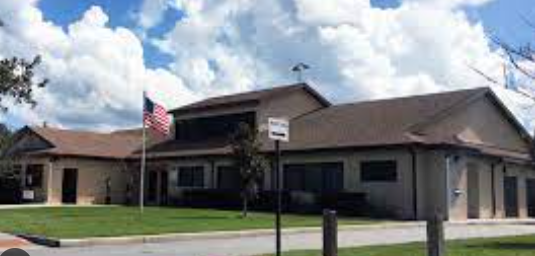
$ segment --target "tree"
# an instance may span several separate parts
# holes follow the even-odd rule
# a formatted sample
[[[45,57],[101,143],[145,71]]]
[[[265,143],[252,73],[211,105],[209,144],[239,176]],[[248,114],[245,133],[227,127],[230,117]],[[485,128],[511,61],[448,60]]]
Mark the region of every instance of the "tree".
[[[34,75],[34,70],[41,61],[40,57],[37,55],[31,63],[21,58],[13,57],[14,58],[0,60],[0,112],[6,112],[9,108],[6,104],[6,99],[11,98],[14,104],[27,104],[33,107],[37,104],[33,96],[34,87],[43,88],[48,82],[46,79],[39,82],[35,82]],[[0,156],[4,156],[4,150],[10,145],[12,135],[11,133],[4,124],[0,124]]]
[[[35,87],[42,88],[48,83],[47,78],[37,82],[35,78],[35,69],[41,62],[41,56],[37,56],[31,61],[30,61],[17,57],[8,58],[0,60],[0,111],[5,112],[10,108],[6,104],[6,99],[12,99],[14,104],[28,104],[34,107],[37,103],[34,98],[33,92]],[[8,147],[11,140],[12,135],[6,127],[5,125],[1,124],[0,133],[0,152],[3,156],[3,151]],[[0,18],[0,28],[4,27],[5,23]]]
[[[9,176],[13,174],[12,171],[13,170],[12,159],[6,156],[6,150],[12,145],[14,136],[13,132],[4,124],[0,124],[0,178],[6,177],[4,176]]]
[[[34,78],[34,70],[41,62],[40,56],[36,56],[31,62],[21,58],[14,57],[7,59],[0,60],[0,110],[5,111],[9,110],[5,103],[5,99],[9,98],[13,99],[15,104],[28,104],[32,106],[37,105],[33,95],[34,87],[42,88],[47,84],[48,80],[45,79],[41,81],[36,82]]]
[[[243,206],[242,216],[245,218],[248,214],[248,205],[249,201],[254,199],[258,196],[259,188],[259,184],[268,165],[266,160],[261,151],[261,144],[258,138],[258,131],[245,123],[240,123],[236,132],[232,136],[231,141],[233,164],[239,169],[242,185],[241,190],[242,190],[241,194]]]
[[[506,58],[512,68],[517,71],[521,74],[532,80],[535,80],[535,69],[533,69],[533,65],[535,65],[535,50],[532,46],[530,42],[517,46],[510,43],[498,37],[494,36],[489,36],[492,42],[497,46],[503,51]],[[527,26],[535,30],[535,24],[525,17],[522,18]]]
[[[44,87],[48,82],[47,78],[37,82],[35,78],[35,69],[41,62],[41,58],[38,54],[33,60],[29,61],[23,58],[16,57],[8,58],[0,60],[0,110],[5,111],[9,110],[5,103],[6,98],[12,98],[15,104],[30,104],[32,107],[36,105],[36,101],[34,100],[33,91],[34,87]],[[4,21],[0,18],[0,29],[6,26]]]
[[[505,61],[504,66],[503,82],[500,82],[500,79],[494,78],[476,67],[469,66],[472,70],[484,78],[490,83],[502,86],[507,89],[514,91],[534,101],[535,101],[535,88],[529,88],[531,84],[535,83],[535,51],[530,42],[519,45],[515,45],[500,37],[492,35],[488,35],[489,40],[499,49],[501,50],[503,57]],[[510,81],[510,77],[509,74],[518,74],[524,78],[525,78],[523,83],[521,84],[516,81]],[[522,17],[527,26],[535,30],[535,23],[534,23],[525,17]],[[524,81],[530,81],[532,82],[527,83]]]
[[[4,156],[5,152],[6,149],[11,145],[13,134],[11,130],[7,128],[8,127],[4,124],[1,124],[0,122],[0,158],[2,158]]]

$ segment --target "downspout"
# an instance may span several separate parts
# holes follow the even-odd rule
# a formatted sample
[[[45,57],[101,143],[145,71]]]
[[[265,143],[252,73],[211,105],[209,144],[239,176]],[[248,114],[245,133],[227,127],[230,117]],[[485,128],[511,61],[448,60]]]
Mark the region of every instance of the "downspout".
[[[495,165],[493,162],[491,165],[491,188],[492,210],[492,214],[493,218],[496,218],[497,213],[496,210],[496,193],[495,188],[496,190],[495,177]]]
[[[446,155],[446,162],[445,179],[445,183],[446,195],[445,194],[446,202],[445,204],[446,208],[444,215],[445,219],[449,220],[450,210],[451,204],[450,206],[451,198],[451,186],[450,181],[451,161],[451,155]]]
[[[418,220],[418,177],[417,162],[417,158],[416,151],[412,146],[409,150],[409,151],[411,155],[412,171],[412,196],[413,208],[414,220]]]
[[[216,177],[216,170],[215,161],[214,159],[210,159],[211,177],[211,185],[212,189],[217,189],[217,185],[218,183]]]

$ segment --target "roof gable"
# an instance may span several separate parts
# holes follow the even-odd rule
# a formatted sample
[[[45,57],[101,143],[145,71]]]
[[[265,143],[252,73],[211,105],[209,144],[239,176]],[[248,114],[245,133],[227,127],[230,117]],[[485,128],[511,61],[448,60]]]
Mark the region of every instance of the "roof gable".
[[[329,106],[332,104],[306,83],[296,84],[276,87],[260,90],[222,96],[214,97],[199,101],[170,111],[168,112],[176,114],[179,113],[187,113],[197,111],[201,111],[239,105],[257,105],[262,102],[273,98],[283,96],[290,93],[301,90],[309,94],[310,95],[324,106]]]
[[[57,155],[64,156],[87,157],[117,159],[125,158],[140,147],[141,143],[141,133],[137,130],[128,130],[109,133],[102,133],[83,131],[66,130],[53,128],[37,127],[25,127],[17,133],[17,142],[21,142],[33,137],[38,138],[47,144],[47,147],[34,148],[30,150],[19,151],[16,153],[43,154]],[[149,132],[149,138],[155,135]],[[13,147],[8,151],[16,151]]]
[[[483,94],[464,102],[451,110],[446,115],[442,115],[431,123],[427,123],[418,127],[419,133],[422,134],[432,141],[438,140],[446,142],[459,143],[467,145],[492,147],[520,152],[529,152],[532,146],[532,138],[516,118],[490,89]]]
[[[25,127],[19,131],[14,135],[14,141],[11,145],[6,152],[7,155],[12,155],[20,153],[35,151],[49,149],[55,147],[52,143],[33,131],[29,127]]]
[[[287,145],[288,149],[325,148],[337,147],[374,146],[413,143],[421,142],[410,135],[410,129],[431,119],[442,113],[446,112],[460,103],[480,94],[487,89],[474,89],[423,95],[339,105],[319,110],[294,120],[291,125],[291,142]]]

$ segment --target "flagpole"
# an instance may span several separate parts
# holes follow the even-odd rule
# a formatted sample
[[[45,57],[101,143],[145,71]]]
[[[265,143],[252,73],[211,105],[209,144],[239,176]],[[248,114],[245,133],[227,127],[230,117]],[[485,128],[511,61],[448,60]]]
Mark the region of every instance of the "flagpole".
[[[146,157],[146,132],[145,115],[144,111],[145,111],[146,92],[144,90],[143,93],[143,107],[142,122],[143,126],[142,131],[142,157],[141,161],[140,180],[140,186],[139,201],[139,205],[141,213],[145,212],[144,211],[144,199],[145,179]]]

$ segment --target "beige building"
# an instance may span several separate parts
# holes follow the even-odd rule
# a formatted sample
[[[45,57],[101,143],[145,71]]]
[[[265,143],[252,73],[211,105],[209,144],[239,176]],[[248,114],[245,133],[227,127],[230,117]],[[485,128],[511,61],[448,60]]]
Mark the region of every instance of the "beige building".
[[[535,174],[531,153],[532,139],[489,88],[483,88],[401,98],[337,105],[332,105],[309,86],[301,84],[253,92],[212,98],[171,111],[175,119],[175,138],[152,147],[149,151],[149,161],[154,167],[151,172],[155,189],[152,199],[156,202],[180,202],[185,192],[195,189],[215,189],[228,190],[239,186],[239,175],[229,159],[228,135],[239,122],[246,122],[261,129],[269,117],[286,117],[291,121],[290,143],[283,143],[283,187],[294,198],[305,201],[317,201],[316,193],[363,193],[376,212],[406,219],[423,219],[435,212],[441,212],[450,219],[522,217],[535,216]],[[273,173],[270,169],[264,176],[263,184],[266,191],[273,188]],[[269,154],[273,153],[272,144],[262,132],[264,150]]]
[[[87,205],[92,204],[126,204],[129,194],[129,187],[134,187],[132,173],[127,169],[126,157],[139,148],[140,142],[140,130],[128,130],[111,133],[101,133],[65,130],[43,127],[25,127],[16,134],[15,142],[7,153],[14,160],[12,167],[21,177],[24,199],[25,203],[73,204]]]
[[[532,139],[491,90],[484,88],[348,104],[333,105],[305,83],[213,98],[188,105],[172,111],[175,121],[172,137],[151,146],[148,151],[148,170],[146,178],[146,200],[153,205],[181,205],[191,191],[239,191],[240,174],[232,164],[228,138],[239,123],[246,123],[263,131],[268,117],[284,117],[289,119],[291,128],[290,142],[282,145],[283,188],[293,201],[311,204],[318,203],[318,195],[329,194],[341,197],[346,195],[362,195],[377,215],[391,215],[404,219],[422,219],[439,211],[451,220],[462,220],[470,218],[522,218],[535,216],[535,172],[532,155]],[[53,177],[51,184],[42,185],[49,190],[35,194],[50,202],[62,202],[65,195],[62,189],[61,173],[70,168],[78,168],[78,203],[103,203],[108,193],[105,184],[111,178],[112,202],[124,202],[129,195],[138,193],[130,188],[139,183],[139,154],[135,146],[114,157],[72,157],[46,158],[43,165],[45,177]],[[264,131],[260,133],[264,151],[272,160],[273,146]],[[273,190],[273,171],[269,170],[264,174],[262,190]],[[33,155],[25,154],[28,159],[34,159]],[[77,145],[74,139],[67,144]]]

